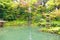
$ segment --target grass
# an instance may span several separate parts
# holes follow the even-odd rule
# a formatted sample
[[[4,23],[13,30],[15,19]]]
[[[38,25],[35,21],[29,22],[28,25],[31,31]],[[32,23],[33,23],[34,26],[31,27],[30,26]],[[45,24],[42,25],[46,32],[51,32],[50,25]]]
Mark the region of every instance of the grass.
[[[53,33],[58,34],[60,34],[60,27],[52,27],[48,28],[44,27],[45,28],[40,29],[40,31],[45,32]]]
[[[14,21],[9,21],[4,24],[4,26],[18,26],[27,25],[27,21],[16,20]]]

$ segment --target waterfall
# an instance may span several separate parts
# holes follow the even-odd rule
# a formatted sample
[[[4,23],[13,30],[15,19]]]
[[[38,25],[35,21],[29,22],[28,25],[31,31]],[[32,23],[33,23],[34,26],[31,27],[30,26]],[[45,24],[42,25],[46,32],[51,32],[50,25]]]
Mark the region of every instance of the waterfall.
[[[48,8],[48,4],[45,4],[45,7]]]
[[[44,2],[42,2],[42,5],[44,5]]]
[[[32,36],[31,25],[31,10],[32,12],[31,7],[30,5],[28,9],[29,15],[29,30],[30,28],[29,33],[29,40],[32,40]],[[28,1],[31,2],[31,0]]]
[[[31,7],[28,8],[29,13],[31,13]]]
[[[57,6],[56,9],[57,10],[58,10]]]

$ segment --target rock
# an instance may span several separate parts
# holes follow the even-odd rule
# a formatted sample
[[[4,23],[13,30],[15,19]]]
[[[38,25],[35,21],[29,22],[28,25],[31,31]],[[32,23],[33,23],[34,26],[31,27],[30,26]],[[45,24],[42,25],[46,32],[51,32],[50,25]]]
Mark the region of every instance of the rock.
[[[0,20],[0,27],[4,27],[3,26],[6,21]]]

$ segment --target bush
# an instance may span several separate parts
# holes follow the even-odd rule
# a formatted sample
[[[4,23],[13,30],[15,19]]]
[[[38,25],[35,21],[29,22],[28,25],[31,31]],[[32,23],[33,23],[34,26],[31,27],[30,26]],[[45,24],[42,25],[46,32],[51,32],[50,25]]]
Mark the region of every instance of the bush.
[[[8,1],[7,3],[8,0],[6,1],[2,0],[4,1],[0,2],[0,18],[3,18],[5,20],[12,20],[16,19],[18,14],[19,14],[18,5],[15,4],[17,3],[13,4],[15,3],[9,0],[9,3]],[[11,6],[11,4],[12,4],[12,5]]]

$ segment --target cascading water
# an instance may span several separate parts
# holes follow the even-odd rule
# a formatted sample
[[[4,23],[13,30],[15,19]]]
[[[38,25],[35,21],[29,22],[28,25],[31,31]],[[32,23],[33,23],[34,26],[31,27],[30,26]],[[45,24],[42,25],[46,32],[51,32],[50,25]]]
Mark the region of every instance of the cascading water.
[[[57,6],[56,8],[56,12],[58,10]]]
[[[30,5],[28,9],[29,13],[29,16],[28,21],[29,19],[28,23],[30,31],[29,32],[29,40],[32,40],[32,36],[31,25],[31,9]]]
[[[44,2],[42,2],[42,5],[44,5]]]
[[[29,7],[29,12],[30,14],[29,19],[30,19],[29,23],[30,29],[29,36],[29,40],[32,40],[32,36],[31,32],[32,34],[31,27],[31,7]]]

